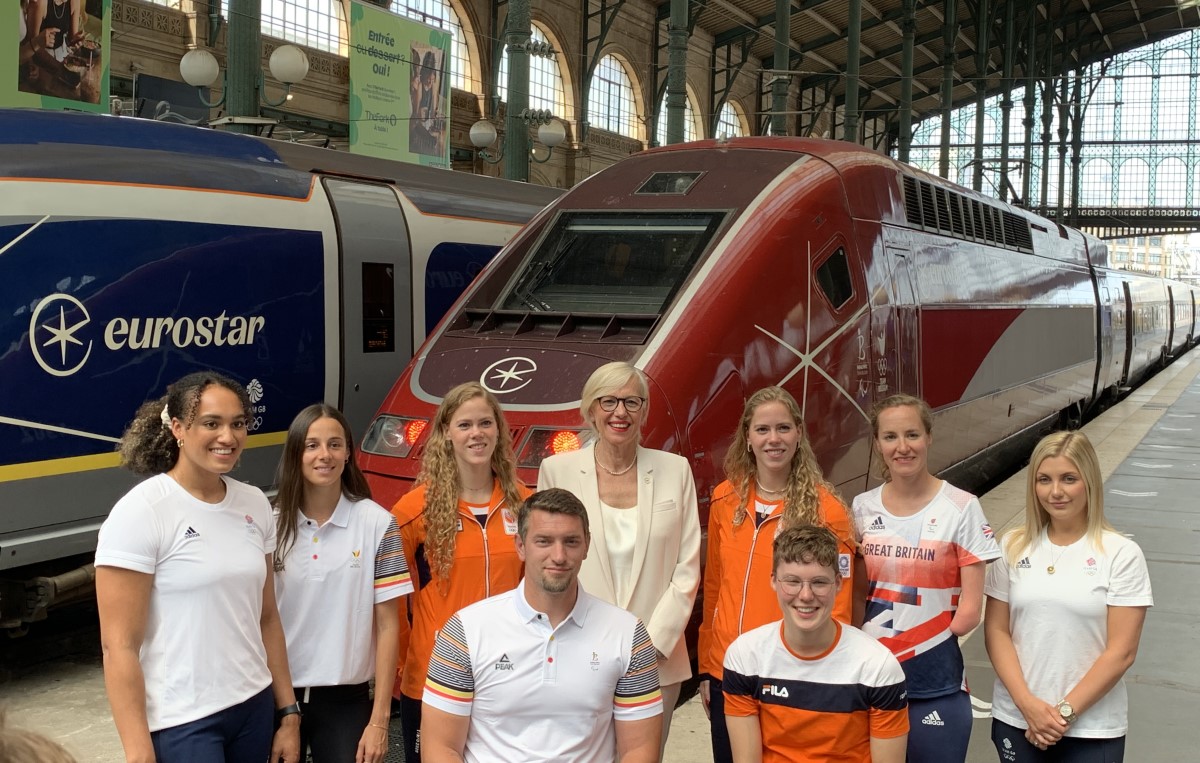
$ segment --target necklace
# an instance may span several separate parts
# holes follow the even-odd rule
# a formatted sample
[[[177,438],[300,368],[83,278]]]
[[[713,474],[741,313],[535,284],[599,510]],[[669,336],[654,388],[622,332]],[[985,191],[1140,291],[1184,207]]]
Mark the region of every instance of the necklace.
[[[780,495],[786,493],[786,488],[778,490],[773,490],[765,488],[757,478],[755,480],[758,492],[774,495]]]
[[[56,20],[64,19],[67,9],[68,2],[57,3],[56,1],[52,3],[54,16]],[[57,10],[62,7],[61,11]]]
[[[636,465],[637,461],[636,456],[627,467],[618,471],[614,471],[603,464],[599,459],[598,454],[594,453],[594,459],[596,464],[602,469],[610,475],[615,477],[620,476],[628,472]]]
[[[1057,564],[1069,546],[1060,547],[1060,550],[1052,562],[1047,568],[1047,573],[1051,575],[1055,574]]]
[[[486,490],[491,491],[493,486],[492,481],[483,486],[477,487],[472,487],[462,484],[461,488],[463,492],[473,493],[474,492],[480,492]]]

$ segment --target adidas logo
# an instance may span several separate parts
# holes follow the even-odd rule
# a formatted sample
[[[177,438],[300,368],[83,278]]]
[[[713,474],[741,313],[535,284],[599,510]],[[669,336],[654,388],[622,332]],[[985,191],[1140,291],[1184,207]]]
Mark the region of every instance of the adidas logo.
[[[1030,559],[1027,556],[1019,561],[1017,565],[1017,569],[1030,569],[1031,567]]]
[[[201,535],[190,526],[184,531],[183,538],[187,540],[198,538]]]
[[[498,661],[494,664],[494,669],[498,671],[510,671],[514,670],[514,666],[505,652]]]
[[[885,525],[883,521],[882,517],[876,517],[873,523],[868,527],[868,531],[881,531],[885,529]]]
[[[940,717],[939,713],[935,710],[922,719],[922,724],[934,726],[945,726],[944,722]]]

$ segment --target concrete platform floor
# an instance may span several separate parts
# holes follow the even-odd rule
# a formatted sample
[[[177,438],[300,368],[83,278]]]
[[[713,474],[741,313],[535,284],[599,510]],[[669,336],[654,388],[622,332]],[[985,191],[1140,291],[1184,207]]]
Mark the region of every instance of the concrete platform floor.
[[[1099,454],[1106,478],[1106,508],[1113,525],[1137,539],[1147,557],[1157,603],[1147,618],[1137,662],[1126,675],[1130,699],[1130,729],[1126,759],[1132,763],[1197,760],[1195,727],[1200,715],[1200,652],[1194,648],[1200,628],[1200,600],[1193,591],[1200,571],[1200,507],[1197,502],[1200,451],[1200,349],[1185,356],[1085,427]],[[105,696],[97,647],[89,645],[52,661],[19,666],[0,673],[0,705],[7,706],[10,724],[41,730],[65,744],[82,762],[119,763],[124,760]],[[972,763],[997,761],[989,736],[993,674],[979,629],[962,640],[969,681],[973,691],[976,717],[968,760]],[[700,763],[711,760],[707,722],[697,696],[677,710],[664,762],[669,763]],[[986,514],[998,534],[1019,521],[1024,505],[1025,474],[1023,470],[981,498]]]

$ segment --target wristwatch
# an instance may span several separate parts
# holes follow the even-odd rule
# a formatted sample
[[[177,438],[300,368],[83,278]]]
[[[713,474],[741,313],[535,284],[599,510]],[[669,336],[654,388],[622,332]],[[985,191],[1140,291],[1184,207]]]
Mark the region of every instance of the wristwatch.
[[[1057,704],[1056,709],[1067,724],[1073,724],[1078,718],[1078,716],[1073,709],[1070,703],[1064,698]]]
[[[294,714],[299,715],[301,714],[301,709],[299,703],[292,703],[275,711],[275,715],[276,723],[281,722],[286,716]]]

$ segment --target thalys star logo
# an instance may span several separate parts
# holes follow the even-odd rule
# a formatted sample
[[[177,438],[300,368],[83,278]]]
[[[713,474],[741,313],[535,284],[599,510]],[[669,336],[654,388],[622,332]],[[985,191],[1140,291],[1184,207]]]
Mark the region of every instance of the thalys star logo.
[[[532,360],[526,357],[514,356],[497,361],[488,366],[481,375],[479,381],[484,388],[495,394],[505,394],[517,391],[528,385],[532,380],[533,373],[537,371],[537,364]]]
[[[32,312],[29,329],[30,344],[35,360],[43,370],[54,376],[65,377],[76,373],[86,362],[92,349],[92,340],[84,341],[76,335],[92,320],[84,305],[76,298],[66,294],[58,293],[43,298]]]

